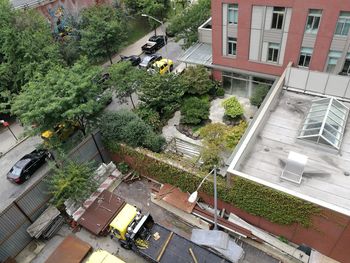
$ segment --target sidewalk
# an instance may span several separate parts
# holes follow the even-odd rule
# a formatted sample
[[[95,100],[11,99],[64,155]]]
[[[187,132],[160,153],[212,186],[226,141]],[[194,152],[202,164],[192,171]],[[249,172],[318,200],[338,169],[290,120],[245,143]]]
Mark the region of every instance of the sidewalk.
[[[11,123],[10,128],[17,138],[17,142],[16,140],[8,128],[5,128],[0,131],[0,156],[8,151],[19,143],[24,139],[24,128],[17,122],[13,122],[15,123]]]
[[[131,55],[140,55],[143,53],[141,49],[142,46],[147,42],[150,37],[154,35],[154,30],[153,30],[134,43],[126,47],[120,51],[112,58],[113,63],[120,61],[120,55],[130,56]],[[163,31],[161,26],[160,26],[156,29],[157,33],[158,34],[163,34]],[[102,67],[106,67],[110,66],[110,62],[108,61],[102,65],[104,66]]]

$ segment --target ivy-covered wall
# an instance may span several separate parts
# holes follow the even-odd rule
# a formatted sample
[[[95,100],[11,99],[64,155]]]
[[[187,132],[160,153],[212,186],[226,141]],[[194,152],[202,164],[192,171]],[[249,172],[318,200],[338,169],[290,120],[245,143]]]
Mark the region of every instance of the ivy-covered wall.
[[[289,225],[294,223],[298,223],[305,227],[311,226],[311,216],[320,212],[320,208],[310,203],[292,196],[261,185],[237,176],[233,178],[233,187],[228,187],[222,178],[218,178],[218,198],[253,215],[263,217],[271,222],[283,225]],[[165,158],[160,154],[155,154],[143,149],[135,149],[122,145],[109,145],[109,148],[117,161],[123,161],[141,174],[154,179],[162,183],[167,183],[178,187],[183,191],[194,192],[205,174],[192,170],[185,169],[180,165]],[[212,182],[206,181],[202,186],[201,190],[209,195],[213,196],[213,186]]]

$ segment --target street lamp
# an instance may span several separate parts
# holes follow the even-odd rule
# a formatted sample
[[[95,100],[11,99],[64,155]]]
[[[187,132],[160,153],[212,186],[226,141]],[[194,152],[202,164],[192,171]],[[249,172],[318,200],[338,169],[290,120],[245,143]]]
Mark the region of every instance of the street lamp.
[[[168,65],[168,55],[167,46],[166,31],[163,21],[159,20],[152,16],[145,14],[141,14],[142,17],[147,17],[161,24],[161,25],[163,32],[163,37],[165,46],[165,50],[167,63]],[[170,66],[168,66],[168,72],[170,72]],[[156,33],[155,34],[156,36]]]
[[[198,197],[198,191],[206,179],[213,173],[214,175],[214,230],[217,230],[217,179],[217,169],[215,165],[214,167],[203,179],[197,188],[196,191],[193,192],[188,199],[188,202],[192,203],[196,202],[196,201]]]

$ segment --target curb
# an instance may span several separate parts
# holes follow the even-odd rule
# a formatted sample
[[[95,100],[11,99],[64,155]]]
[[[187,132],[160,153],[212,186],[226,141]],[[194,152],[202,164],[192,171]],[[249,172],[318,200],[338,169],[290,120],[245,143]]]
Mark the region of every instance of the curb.
[[[16,142],[16,144],[10,147],[7,151],[3,152],[0,152],[0,158],[1,158],[7,154],[9,152],[15,148],[30,137],[31,136],[27,136],[22,139]]]

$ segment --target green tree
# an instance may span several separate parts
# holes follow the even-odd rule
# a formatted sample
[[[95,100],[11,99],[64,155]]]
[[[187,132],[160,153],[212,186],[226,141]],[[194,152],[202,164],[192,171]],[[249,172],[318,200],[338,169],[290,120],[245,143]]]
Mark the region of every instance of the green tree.
[[[72,67],[68,68],[57,66],[49,71],[45,76],[40,74],[34,79],[26,84],[22,92],[15,98],[12,109],[13,113],[18,116],[25,125],[29,125],[36,124],[37,129],[41,131],[52,128],[59,123],[70,121],[78,124],[81,131],[85,135],[89,119],[95,116],[104,107],[103,102],[96,100],[97,96],[102,93],[102,90],[95,80],[96,76],[100,73],[101,69],[97,67],[91,67],[85,57]]]
[[[104,141],[108,143],[112,143],[117,142],[126,144],[133,147],[142,147],[147,148],[155,152],[160,152],[165,142],[164,138],[156,134],[148,124],[147,124],[134,113],[126,110],[121,110],[116,112],[111,113],[107,113],[103,115],[100,121],[100,127]]]
[[[138,69],[132,66],[130,62],[121,62],[111,66],[108,70],[109,70],[110,77],[108,81],[109,85],[113,86],[117,97],[121,102],[125,102],[127,97],[129,98],[135,110],[135,104],[133,100],[132,95],[138,88],[141,84],[141,82],[144,78],[147,72]]]
[[[166,16],[167,12],[167,10],[169,7],[169,1],[167,0],[142,0],[142,12],[145,14],[152,16],[157,19],[161,21],[163,21]],[[152,19],[149,18],[149,22],[151,26],[155,31],[155,36],[156,34],[156,28],[161,25],[160,24]]]
[[[159,112],[162,117],[166,118],[170,116],[175,110],[177,110],[181,103],[181,99],[185,93],[186,90],[183,86],[178,76],[171,74],[159,75],[161,74],[153,74],[147,76],[143,81],[139,89],[139,99],[143,102],[148,106]]]
[[[97,181],[94,178],[95,170],[91,163],[79,164],[75,162],[71,161],[67,161],[64,166],[58,168],[52,165],[53,173],[47,180],[48,184],[49,193],[52,194],[52,198],[50,201],[55,207],[61,208],[66,200],[70,199],[78,203],[83,201],[90,196],[90,194],[96,190],[98,185]]]
[[[184,85],[188,93],[193,94],[202,95],[208,92],[214,85],[207,70],[204,66],[192,66],[187,68],[186,69],[184,73],[183,73],[181,77]]]
[[[184,47],[186,48],[190,46],[194,43],[198,41],[198,27],[208,19],[211,15],[211,0],[198,0],[197,2],[191,5],[180,13],[179,13],[170,20],[170,24],[167,29],[175,35],[177,40],[184,39]]]
[[[12,96],[20,92],[22,86],[28,82],[36,74],[46,74],[49,69],[62,62],[59,53],[58,46],[53,40],[49,26],[44,17],[35,10],[13,10],[7,0],[0,0],[0,88],[0,98],[1,108],[9,108],[9,102]]]
[[[198,124],[202,122],[203,120],[207,120],[209,117],[209,113],[210,105],[209,100],[207,97],[202,99],[195,97],[190,97],[186,99],[185,100],[181,108],[181,113],[182,117],[181,119],[181,123],[190,124]]]
[[[222,106],[224,107],[225,111],[225,115],[230,117],[233,118],[240,117],[242,116],[244,112],[244,108],[242,106],[239,102],[237,98],[233,96],[233,97],[227,99],[222,102]]]
[[[261,84],[255,89],[251,97],[250,98],[250,103],[255,106],[260,107],[265,98],[269,91],[269,86]]]
[[[123,44],[126,39],[126,30],[125,32],[126,24],[123,15],[110,5],[97,5],[83,10],[81,14],[81,23],[80,27],[81,39],[81,49],[88,57],[91,62],[99,62],[104,59],[108,58],[111,64],[113,64],[112,57],[119,49]]]

